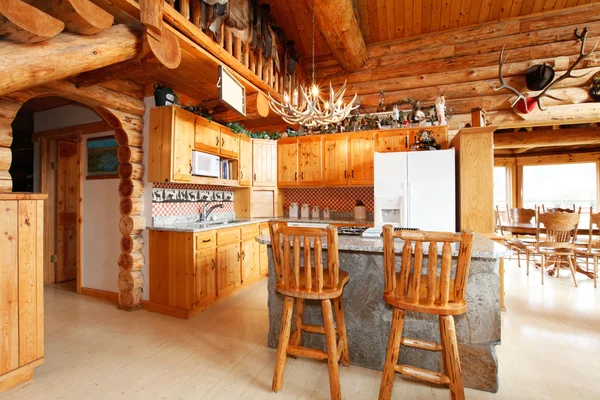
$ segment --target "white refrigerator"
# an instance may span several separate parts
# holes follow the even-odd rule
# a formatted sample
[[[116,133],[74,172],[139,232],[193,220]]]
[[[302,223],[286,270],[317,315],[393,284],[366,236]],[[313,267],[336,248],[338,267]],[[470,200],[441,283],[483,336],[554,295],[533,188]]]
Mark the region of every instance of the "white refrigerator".
[[[453,148],[448,150],[380,153],[375,152],[374,165],[374,189],[375,203],[374,222],[376,227],[382,226],[389,223],[396,227],[409,228],[414,228],[422,230],[456,232],[456,214],[455,153]]]

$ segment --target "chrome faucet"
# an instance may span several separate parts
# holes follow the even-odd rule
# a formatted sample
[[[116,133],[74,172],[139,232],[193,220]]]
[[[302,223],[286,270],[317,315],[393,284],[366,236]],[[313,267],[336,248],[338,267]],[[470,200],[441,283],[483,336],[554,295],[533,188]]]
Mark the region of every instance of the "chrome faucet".
[[[209,216],[215,209],[219,208],[223,208],[223,204],[221,203],[215,204],[209,207],[210,203],[206,203],[204,207],[202,209],[200,217],[201,217],[201,221],[199,222],[207,222],[207,220]]]

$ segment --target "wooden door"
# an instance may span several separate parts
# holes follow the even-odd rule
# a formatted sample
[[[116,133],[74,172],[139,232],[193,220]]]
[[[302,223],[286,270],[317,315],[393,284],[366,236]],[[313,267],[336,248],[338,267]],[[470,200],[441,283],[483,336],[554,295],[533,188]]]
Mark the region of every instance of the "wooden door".
[[[217,287],[216,284],[216,248],[213,247],[197,251],[196,254],[195,266],[196,270],[195,291],[195,296],[196,306],[200,307],[211,303],[215,300]]]
[[[239,243],[229,244],[231,245],[219,246],[217,249],[217,296],[222,297],[232,292],[235,288],[241,284],[241,273],[240,268],[241,252]]]
[[[244,135],[240,135],[239,166],[239,185],[244,186],[250,186],[252,179],[252,173],[253,147],[250,138]]]
[[[299,186],[320,186],[322,183],[322,140],[321,136],[305,137],[298,140],[299,166],[298,165],[299,181]]]
[[[233,158],[239,158],[239,135],[232,132],[229,128],[221,127],[221,145],[220,154],[223,156]]]
[[[195,131],[194,148],[197,150],[217,155],[219,154],[221,141],[220,132],[220,125],[210,121],[202,117],[197,116],[195,119]]]
[[[78,143],[59,140],[57,144],[57,173],[56,196],[56,248],[55,281],[60,282],[68,281],[77,279],[77,210],[79,203],[78,183],[80,174],[79,163]]]
[[[243,241],[241,244],[241,273],[242,283],[252,282],[259,278],[259,244],[254,238]]]
[[[347,185],[349,177],[348,158],[348,134],[336,134],[332,135],[328,135],[323,138],[323,184],[326,186],[340,186]]]
[[[285,139],[280,139],[277,144],[277,167],[278,173],[277,180],[278,186],[283,187],[298,186],[298,145],[296,139],[287,140]]]
[[[260,276],[266,276],[268,273],[268,252],[267,245],[259,244],[259,272]],[[259,225],[259,235],[262,236],[269,235],[268,224],[264,223]]]
[[[409,145],[409,139],[410,129],[403,129],[401,130],[380,131],[375,134],[376,138],[375,151],[380,152],[399,152],[408,151]]]
[[[176,108],[175,113],[173,136],[173,142],[172,181],[177,182],[191,182],[192,173],[192,153],[194,146],[195,118],[193,114]]]
[[[275,141],[263,139],[253,139],[253,186],[268,187],[273,187],[277,186],[277,173],[278,167],[277,150],[277,142]]]
[[[349,143],[350,151],[349,155],[350,161],[350,185],[374,185],[374,148],[375,142],[373,132],[366,132],[364,133],[354,133],[349,135]]]

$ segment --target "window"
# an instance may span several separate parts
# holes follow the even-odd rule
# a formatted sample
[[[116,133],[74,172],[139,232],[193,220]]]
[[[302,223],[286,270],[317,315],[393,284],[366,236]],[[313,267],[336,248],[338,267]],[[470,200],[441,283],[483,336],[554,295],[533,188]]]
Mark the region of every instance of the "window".
[[[540,165],[523,167],[523,207],[531,208],[543,205],[547,208],[557,207],[570,208],[574,205],[582,208],[582,213],[589,211],[590,205],[597,209],[597,186],[596,163],[578,163],[573,164]]]
[[[500,210],[504,210],[506,205],[510,203],[509,199],[508,182],[507,176],[508,174],[508,168],[503,166],[501,167],[494,167],[494,174],[493,178],[494,180],[494,207],[498,207]]]

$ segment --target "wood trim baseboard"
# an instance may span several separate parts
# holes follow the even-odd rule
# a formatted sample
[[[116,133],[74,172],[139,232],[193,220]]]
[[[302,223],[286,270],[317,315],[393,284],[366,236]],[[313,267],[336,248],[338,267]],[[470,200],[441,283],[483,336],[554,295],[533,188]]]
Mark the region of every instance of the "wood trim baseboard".
[[[118,300],[118,293],[114,292],[84,287],[81,287],[81,294],[97,298],[106,300],[114,304],[118,305],[119,301]]]
[[[21,384],[33,378],[34,368],[43,364],[45,359],[43,357],[23,366],[9,372],[5,374],[0,376],[0,393],[1,393]]]
[[[185,310],[156,303],[146,300],[142,300],[142,308],[148,311],[167,315],[175,317],[184,319],[188,319],[192,314],[196,312],[195,310]]]

